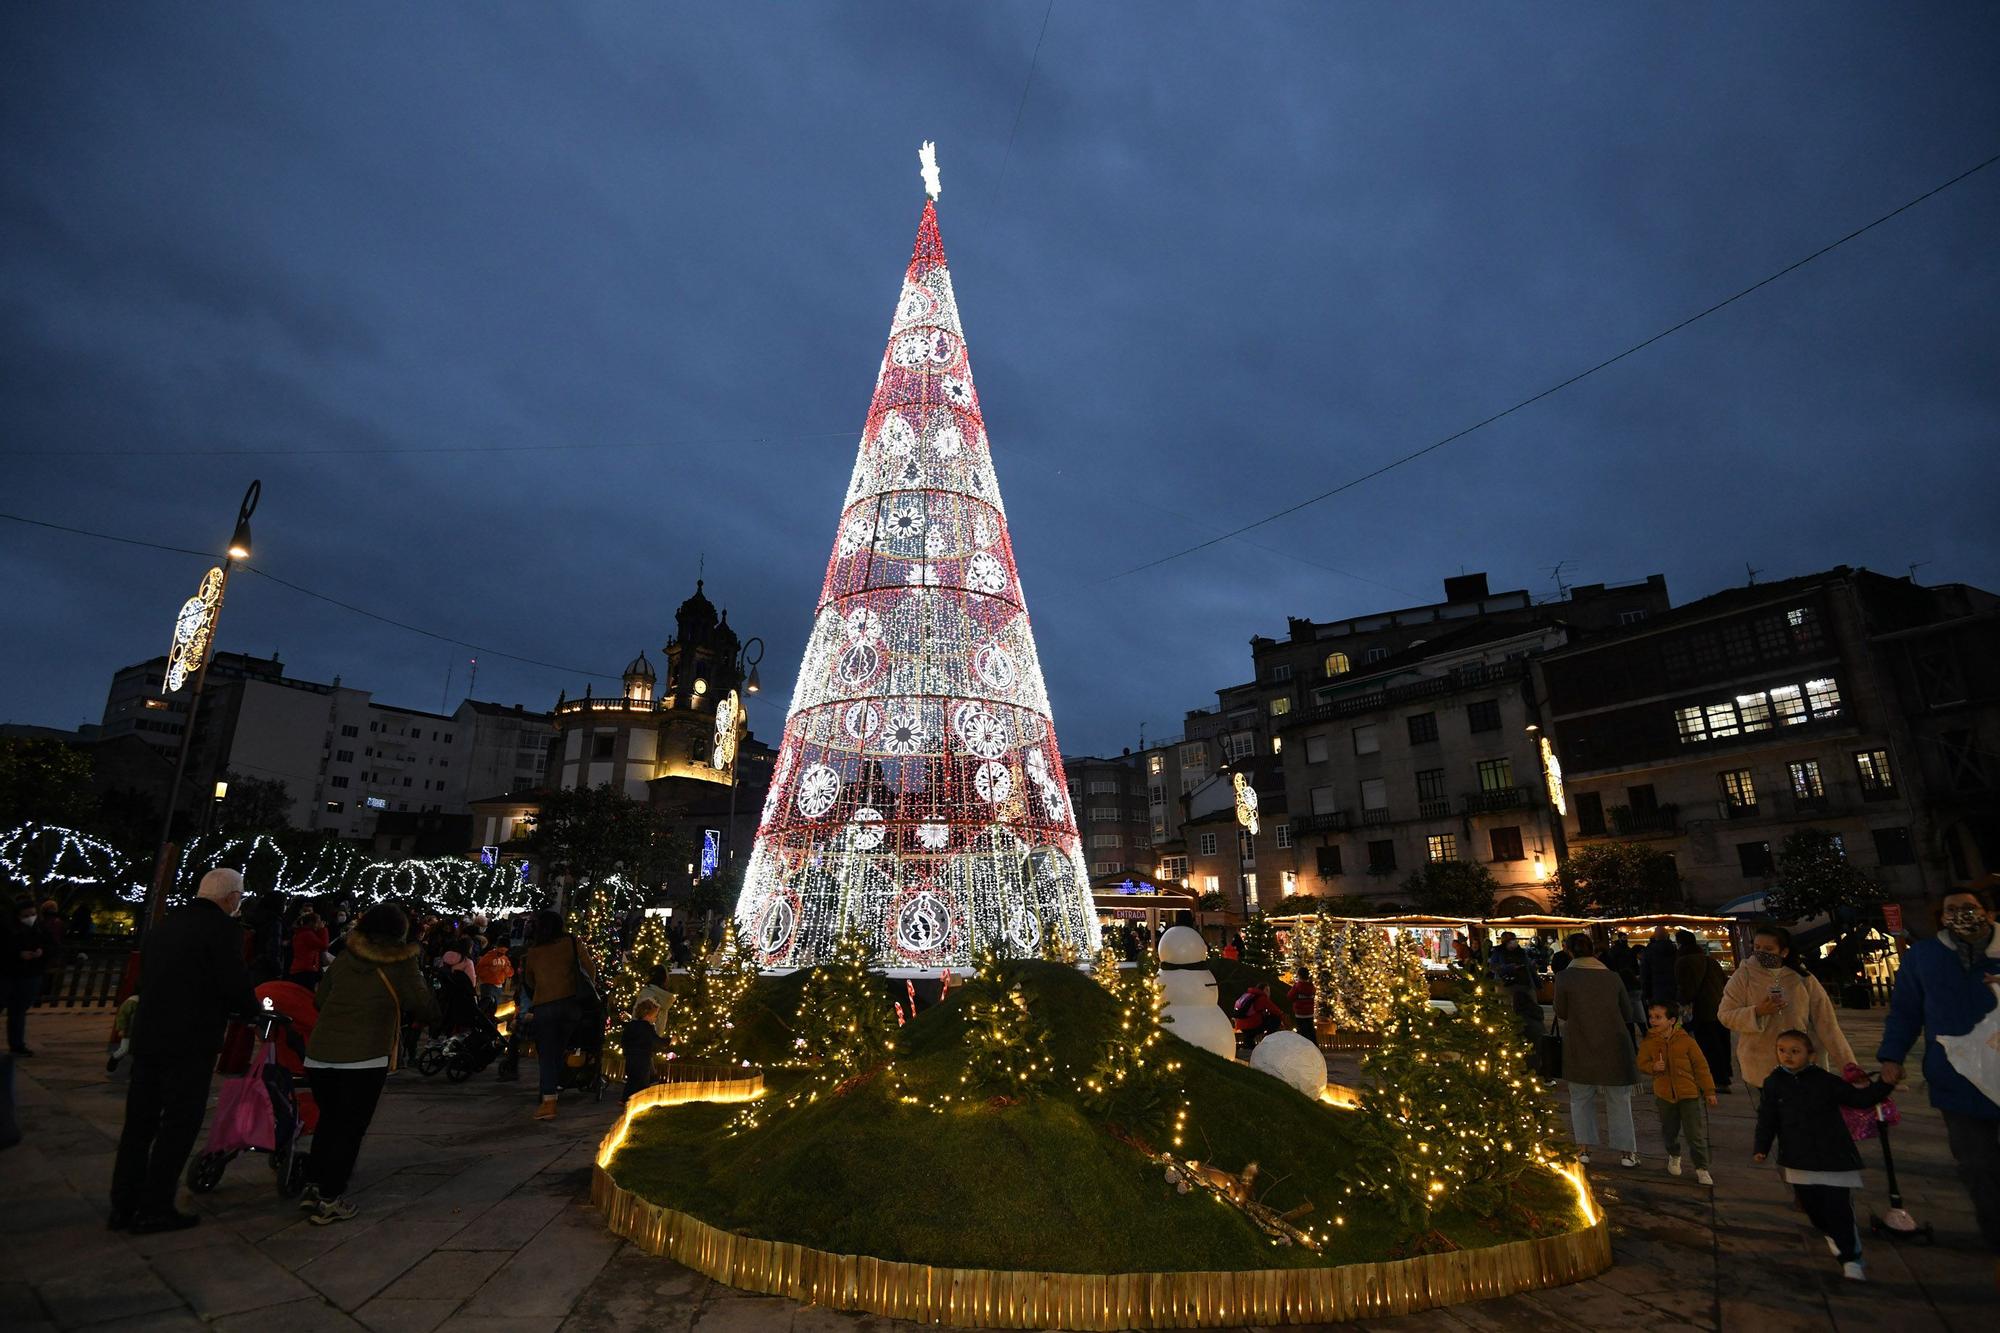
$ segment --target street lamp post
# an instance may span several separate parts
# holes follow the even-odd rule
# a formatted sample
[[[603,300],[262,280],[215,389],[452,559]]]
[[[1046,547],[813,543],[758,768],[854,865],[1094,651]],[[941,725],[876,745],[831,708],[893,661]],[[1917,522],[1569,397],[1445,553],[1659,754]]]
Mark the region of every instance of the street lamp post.
[[[208,668],[212,659],[216,625],[233,565],[248,559],[251,553],[250,519],[261,496],[261,481],[253,480],[243,496],[236,525],[221,566],[206,573],[195,596],[184,603],[176,621],[163,689],[167,695],[178,691],[191,673],[192,685],[172,782],[167,793],[155,866],[148,886],[139,931],[142,935],[158,915],[173,865],[173,822],[185,775]],[[218,782],[216,801],[220,802],[225,788]]]
[[[753,637],[742,645],[737,662],[738,677],[745,678],[744,694],[754,695],[760,692],[761,686],[757,667],[764,653],[765,646],[760,637]],[[737,802],[739,750],[730,757],[730,800],[726,843],[728,862],[734,863],[736,847],[736,806]],[[747,732],[747,719],[744,725]]]

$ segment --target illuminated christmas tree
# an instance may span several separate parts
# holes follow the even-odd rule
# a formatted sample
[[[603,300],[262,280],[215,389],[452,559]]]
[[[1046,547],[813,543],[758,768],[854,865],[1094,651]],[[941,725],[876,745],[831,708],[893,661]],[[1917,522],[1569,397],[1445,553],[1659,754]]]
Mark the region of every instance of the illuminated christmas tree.
[[[925,144],[926,202],[855,463],[738,907],[738,921],[765,966],[808,966],[827,961],[843,931],[864,931],[875,966],[966,967],[983,951],[1035,957],[1051,932],[1077,957],[1094,952],[1100,941],[1051,716],[937,222],[935,162]]]

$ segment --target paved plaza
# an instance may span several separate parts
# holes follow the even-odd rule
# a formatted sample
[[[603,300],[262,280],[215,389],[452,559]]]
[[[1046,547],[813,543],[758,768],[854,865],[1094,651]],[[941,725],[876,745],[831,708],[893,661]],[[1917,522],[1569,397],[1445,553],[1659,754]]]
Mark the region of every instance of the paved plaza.
[[[16,1064],[25,1143],[0,1157],[0,1327],[14,1332],[184,1329],[375,1330],[379,1333],[551,1333],[555,1330],[882,1330],[920,1327],[738,1293],[611,1237],[587,1202],[593,1148],[615,1114],[615,1103],[566,1103],[553,1125],[531,1122],[532,1082],[496,1085],[490,1074],[460,1086],[406,1072],[394,1075],[357,1170],[355,1221],[316,1229],[278,1200],[262,1162],[238,1160],[214,1193],[193,1200],[206,1222],[191,1231],[140,1239],[104,1230],[106,1187],[123,1105],[124,1081],[103,1071],[103,1013],[36,1014],[31,1036],[39,1055]],[[1990,1330],[1994,1325],[1993,1264],[1980,1248],[1935,1116],[1911,1088],[1897,1145],[1907,1206],[1939,1231],[1935,1247],[1869,1244],[1870,1285],[1847,1284],[1773,1172],[1750,1164],[1750,1100],[1740,1092],[1724,1099],[1715,1123],[1717,1189],[1665,1175],[1648,1099],[1641,1099],[1641,1168],[1597,1167],[1594,1181],[1613,1218],[1617,1266],[1596,1280],[1552,1291],[1355,1326],[1399,1330],[1532,1328]],[[1873,1049],[1879,1014],[1843,1014],[1857,1049]],[[1871,1204],[1884,1200],[1878,1150],[1865,1144]]]

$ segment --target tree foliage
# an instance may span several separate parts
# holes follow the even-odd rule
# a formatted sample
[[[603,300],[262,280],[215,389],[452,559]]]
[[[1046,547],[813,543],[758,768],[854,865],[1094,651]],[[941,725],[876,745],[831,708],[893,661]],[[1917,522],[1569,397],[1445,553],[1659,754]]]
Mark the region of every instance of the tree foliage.
[[[1258,915],[1247,922],[1240,933],[1242,941],[1241,961],[1247,965],[1260,968],[1270,967],[1276,960],[1277,950],[1277,929],[1266,916]]]
[[[1683,883],[1673,856],[1656,848],[1630,842],[1610,841],[1576,848],[1558,864],[1555,910],[1564,915],[1619,917],[1680,910],[1684,905]]]
[[[279,833],[290,828],[290,815],[293,802],[284,780],[242,775],[232,771],[226,775],[227,791],[216,812],[215,826],[219,832],[242,837]]]
[[[1430,915],[1469,917],[1484,917],[1490,914],[1498,884],[1486,866],[1473,862],[1454,860],[1428,862],[1405,881],[1403,887],[1417,912]]]
[[[648,803],[630,798],[608,783],[591,788],[568,789],[555,792],[544,802],[531,843],[535,854],[549,869],[568,876],[573,886],[571,908],[585,907],[616,875],[637,889],[640,898],[650,900],[663,886],[680,875],[694,858],[691,843],[671,827],[663,813]]]
[[[55,738],[29,737],[0,737],[0,829],[28,823],[88,829],[94,812],[93,765],[86,755]]]
[[[1787,835],[1774,858],[1776,875],[1768,891],[1767,910],[1775,920],[1794,923],[1821,917],[1829,917],[1835,928],[1835,945],[1812,966],[1823,982],[1836,987],[1857,976],[1864,958],[1882,946],[1869,944],[1870,909],[1888,896],[1882,883],[1848,860],[1839,838],[1824,828],[1804,828]]]

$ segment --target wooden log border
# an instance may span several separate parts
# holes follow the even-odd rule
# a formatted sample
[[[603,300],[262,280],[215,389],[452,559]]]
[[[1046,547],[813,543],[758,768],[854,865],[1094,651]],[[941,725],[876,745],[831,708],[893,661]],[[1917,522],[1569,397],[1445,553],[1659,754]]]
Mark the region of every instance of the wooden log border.
[[[599,1146],[591,1196],[613,1233],[727,1285],[816,1305],[951,1326],[1033,1329],[1113,1330],[1342,1321],[1398,1314],[1574,1283],[1602,1273],[1613,1264],[1607,1217],[1592,1199],[1580,1168],[1568,1176],[1594,1221],[1583,1229],[1559,1235],[1392,1261],[1297,1269],[1099,1274],[948,1268],[826,1252],[806,1246],[739,1235],[620,1188],[606,1169],[636,1113],[650,1108],[702,1100],[747,1101],[763,1096],[762,1075],[662,1083],[638,1093]]]

